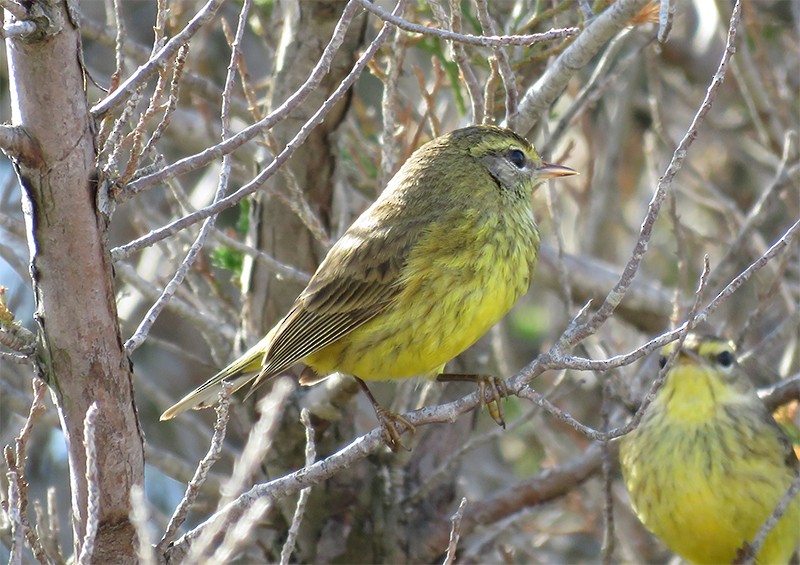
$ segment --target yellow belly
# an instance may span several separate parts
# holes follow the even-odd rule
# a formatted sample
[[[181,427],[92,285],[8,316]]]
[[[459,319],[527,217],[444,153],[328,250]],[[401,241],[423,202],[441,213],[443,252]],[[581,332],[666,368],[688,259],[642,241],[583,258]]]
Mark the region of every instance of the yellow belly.
[[[644,421],[639,429],[621,442],[620,457],[624,476],[637,514],[643,523],[673,551],[693,563],[731,563],[743,543],[752,540],[791,482],[791,470],[782,459],[782,449],[771,430],[754,427],[749,423],[720,415],[705,422],[676,421],[666,411],[657,418]],[[786,563],[800,541],[800,499],[796,499],[790,509],[768,537],[758,557],[757,563]]]
[[[489,330],[528,289],[538,250],[538,236],[528,211],[528,222],[520,235],[512,237],[504,230],[505,224],[465,225],[462,234],[438,232],[434,229],[412,251],[401,282],[403,290],[388,309],[341,339],[303,360],[321,375],[337,371],[354,375],[365,380],[380,380],[410,377],[438,372],[444,364],[465,350]],[[471,238],[473,245],[464,246],[465,237]]]

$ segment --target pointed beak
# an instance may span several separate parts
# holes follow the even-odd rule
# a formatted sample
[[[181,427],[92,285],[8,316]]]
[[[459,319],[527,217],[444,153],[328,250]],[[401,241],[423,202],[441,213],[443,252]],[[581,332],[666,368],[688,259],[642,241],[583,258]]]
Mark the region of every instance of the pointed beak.
[[[541,167],[537,168],[537,176],[541,179],[546,179],[566,176],[579,175],[580,173],[568,167],[560,165],[543,162]]]

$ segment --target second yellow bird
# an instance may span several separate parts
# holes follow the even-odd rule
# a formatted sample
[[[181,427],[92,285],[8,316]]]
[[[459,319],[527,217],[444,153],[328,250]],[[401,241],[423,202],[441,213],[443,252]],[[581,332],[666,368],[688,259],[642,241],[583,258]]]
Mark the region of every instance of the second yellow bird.
[[[740,557],[739,551],[752,541],[800,470],[800,466],[788,439],[775,422],[737,361],[733,344],[723,339],[689,334],[661,388],[637,428],[620,440],[620,463],[634,508],[641,521],[673,551],[690,562],[714,564],[731,563]],[[760,564],[787,563],[800,544],[800,496],[796,496],[781,520],[769,534],[756,560]],[[662,350],[662,364],[674,348],[673,344]]]

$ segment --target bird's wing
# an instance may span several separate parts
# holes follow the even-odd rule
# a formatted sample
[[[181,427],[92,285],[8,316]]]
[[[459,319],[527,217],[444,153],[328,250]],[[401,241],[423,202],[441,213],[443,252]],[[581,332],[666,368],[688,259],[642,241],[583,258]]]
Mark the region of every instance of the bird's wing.
[[[309,355],[330,344],[384,311],[402,289],[401,274],[410,247],[408,235],[385,234],[360,238],[352,235],[347,240],[343,239],[332,248],[302,294],[298,297],[289,313],[263,338],[238,359],[223,369],[162,414],[161,419],[167,420],[190,408],[204,408],[213,404],[217,397],[223,381],[231,383],[233,392],[253,381],[250,393],[265,380],[283,371]]]
[[[360,237],[352,233],[338,242],[330,251],[307,287],[295,302],[289,313],[278,325],[265,356],[262,369],[252,388],[259,385],[261,381],[280,372],[344,336],[384,311],[402,290],[402,269],[406,263],[410,242],[407,234],[385,233]]]

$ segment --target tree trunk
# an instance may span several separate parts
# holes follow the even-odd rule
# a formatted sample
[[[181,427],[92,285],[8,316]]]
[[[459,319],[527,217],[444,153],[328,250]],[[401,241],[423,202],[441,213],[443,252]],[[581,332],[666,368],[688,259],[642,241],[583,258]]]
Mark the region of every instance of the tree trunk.
[[[111,260],[106,243],[107,218],[96,207],[98,183],[94,130],[85,95],[79,33],[63,2],[54,4],[39,3],[50,23],[44,33],[6,40],[12,98],[13,122],[38,148],[38,160],[16,159],[15,163],[22,190],[39,334],[41,375],[49,384],[67,443],[69,460],[75,557],[85,544],[90,510],[87,483],[87,447],[84,442],[84,421],[88,410],[95,401],[99,409],[95,423],[96,484],[98,504],[91,512],[98,525],[92,556],[94,563],[135,563],[135,531],[129,520],[130,488],[143,482],[143,444],[134,404],[131,366],[123,348],[117,316]]]

